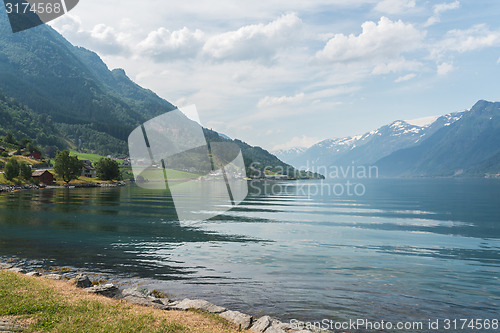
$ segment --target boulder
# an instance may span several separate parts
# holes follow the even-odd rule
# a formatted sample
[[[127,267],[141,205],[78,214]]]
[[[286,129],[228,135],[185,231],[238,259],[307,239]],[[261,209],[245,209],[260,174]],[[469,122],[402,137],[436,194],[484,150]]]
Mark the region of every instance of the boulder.
[[[253,323],[253,324],[250,329],[250,331],[258,333],[263,333],[268,327],[272,325],[272,318],[268,316],[263,316]]]
[[[88,277],[88,276],[81,274],[79,274],[74,278],[70,280],[70,283],[72,283],[77,286],[75,287],[82,288],[88,288],[93,286],[92,283]]]
[[[163,310],[167,310],[168,308],[167,306],[162,303],[162,301],[156,298],[152,297],[140,297],[129,295],[128,296],[124,296],[123,299],[128,302],[134,304],[148,307],[152,307]]]
[[[60,280],[62,279],[62,275],[58,274],[46,274],[48,275],[44,275],[43,277],[48,279],[55,280]]]
[[[152,296],[152,292],[150,292],[147,288],[139,287],[135,287],[133,288],[124,289],[122,292],[122,293],[124,297],[126,296],[145,297],[147,297]]]
[[[37,277],[41,276],[41,273],[34,271],[32,272],[30,272],[25,275],[28,276],[33,277]]]
[[[217,306],[205,300],[195,300],[185,299],[178,302],[171,303],[169,306],[170,309],[177,310],[182,310],[184,311],[190,309],[197,309],[205,312],[218,314],[227,310],[223,307]]]
[[[16,267],[14,267],[6,270],[17,273],[22,273],[23,275],[26,271],[24,269]]]
[[[13,268],[14,266],[9,264],[0,262],[0,270],[5,270]]]
[[[148,289],[140,287],[134,287],[136,288],[131,288],[123,290],[122,293],[124,300],[134,304],[162,309],[164,310],[168,308],[161,299],[154,297],[152,293]]]
[[[252,316],[245,314],[242,313],[237,311],[228,310],[220,314],[220,318],[221,317],[239,326],[241,325],[241,328],[246,330],[247,329],[251,326],[252,322]]]
[[[291,324],[283,323],[277,320],[273,319],[270,326],[263,332],[268,333],[286,333],[293,329],[293,328]]]
[[[117,287],[112,284],[107,284],[103,285],[99,285],[88,288],[86,288],[83,290],[89,293],[96,294],[111,298],[121,298],[122,296],[121,292],[120,291]]]

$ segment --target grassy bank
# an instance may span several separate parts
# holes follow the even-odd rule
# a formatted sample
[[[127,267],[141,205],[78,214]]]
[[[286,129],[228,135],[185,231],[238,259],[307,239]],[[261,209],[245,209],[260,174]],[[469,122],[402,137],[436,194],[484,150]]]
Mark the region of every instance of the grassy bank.
[[[28,277],[21,274],[5,271],[0,271],[0,318],[14,319],[17,323],[26,328],[26,332],[138,332],[195,333],[239,332],[237,328],[219,317],[197,312],[164,311],[130,304],[120,300],[116,300],[89,294],[64,281],[54,281],[38,277]]]

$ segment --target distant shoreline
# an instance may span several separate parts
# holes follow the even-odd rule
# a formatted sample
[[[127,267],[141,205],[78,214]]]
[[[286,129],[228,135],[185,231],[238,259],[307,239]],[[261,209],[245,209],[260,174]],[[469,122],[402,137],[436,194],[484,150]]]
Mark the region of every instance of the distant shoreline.
[[[109,187],[114,187],[127,186],[129,182],[123,181],[113,183],[95,183],[79,184],[57,185],[40,185],[30,184],[14,185],[0,184],[0,193],[10,193],[25,190],[53,189],[62,189],[69,188],[67,189],[80,188],[96,188],[100,187],[104,188]]]

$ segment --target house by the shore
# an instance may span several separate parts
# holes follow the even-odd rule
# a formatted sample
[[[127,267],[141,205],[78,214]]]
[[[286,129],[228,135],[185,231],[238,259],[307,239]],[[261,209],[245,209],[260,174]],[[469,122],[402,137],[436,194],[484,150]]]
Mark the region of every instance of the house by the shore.
[[[97,172],[95,168],[93,166],[91,161],[89,160],[84,160],[83,163],[82,172],[81,176],[83,177],[92,178],[97,178]]]
[[[47,170],[34,170],[32,174],[32,178],[38,180],[41,184],[48,185],[49,185],[53,184],[54,180],[54,176]]]

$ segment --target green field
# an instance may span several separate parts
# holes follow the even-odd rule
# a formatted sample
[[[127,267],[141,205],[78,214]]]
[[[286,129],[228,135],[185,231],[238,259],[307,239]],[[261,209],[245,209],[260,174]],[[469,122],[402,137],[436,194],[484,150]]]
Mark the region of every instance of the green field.
[[[102,156],[97,154],[85,153],[81,153],[74,151],[70,151],[70,156],[76,156],[80,159],[78,160],[90,160],[93,164],[95,167],[95,163],[105,156]],[[120,165],[123,164],[123,161],[118,159],[113,159],[116,160]]]

